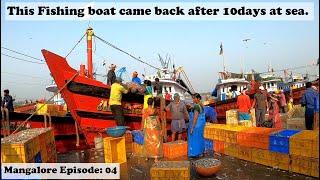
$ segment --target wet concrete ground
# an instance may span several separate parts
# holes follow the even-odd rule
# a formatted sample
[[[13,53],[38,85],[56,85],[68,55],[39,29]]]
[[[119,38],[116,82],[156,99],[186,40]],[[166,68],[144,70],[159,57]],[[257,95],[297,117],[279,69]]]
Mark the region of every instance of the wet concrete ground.
[[[316,178],[309,177],[294,173],[277,169],[275,169],[265,166],[245,161],[235,158],[218,154],[209,154],[205,156],[213,156],[216,158],[221,160],[222,164],[222,168],[217,174],[212,177],[202,177],[197,174],[193,168],[191,170],[191,180],[200,179],[216,179],[220,180],[225,179],[258,180],[270,179],[283,180],[290,179],[299,180],[306,179],[311,180]],[[127,163],[121,166],[121,179],[139,180],[150,179],[150,168],[155,161],[151,159],[147,161],[143,158],[130,155],[128,157]],[[58,154],[58,162],[69,162],[82,163],[91,162],[104,163],[104,155],[102,150],[89,149],[89,150],[78,151],[74,151],[62,154]],[[183,157],[185,158],[175,159],[176,160],[187,160],[187,157]],[[197,159],[188,159],[192,162]]]

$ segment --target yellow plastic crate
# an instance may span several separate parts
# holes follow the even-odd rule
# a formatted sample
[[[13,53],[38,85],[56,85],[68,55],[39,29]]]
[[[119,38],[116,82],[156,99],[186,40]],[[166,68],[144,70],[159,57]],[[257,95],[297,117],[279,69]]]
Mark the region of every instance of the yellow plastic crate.
[[[141,145],[137,143],[133,142],[132,145],[132,147],[133,155],[141,157],[142,157],[146,156],[144,155],[145,153],[144,152],[143,145]]]
[[[127,162],[126,155],[125,138],[123,137],[113,138],[111,137],[107,137],[103,139],[104,141],[104,150],[105,162],[108,163],[122,163]]]
[[[248,161],[252,161],[252,148],[242,147],[244,146],[238,146],[238,158],[241,159]]]
[[[315,158],[319,158],[319,131],[304,130],[290,137],[289,143],[290,148],[289,151],[291,155],[302,156]]]
[[[269,150],[265,150],[261,149],[252,148],[252,162],[253,162],[267,166],[268,166],[272,167],[273,165],[272,160],[272,156],[270,151]]]
[[[1,141],[1,162],[5,163],[22,162],[31,162],[34,157],[40,150],[40,147],[38,135],[34,137],[30,137],[24,141],[20,142],[17,142],[7,143],[5,137],[3,141]],[[23,130],[18,133],[7,137],[8,138],[15,138],[14,136],[18,137],[22,136]]]
[[[291,157],[291,161],[290,170],[297,173],[306,175],[315,177],[319,177],[319,159],[317,158],[309,158],[301,156],[297,156],[293,155]]]
[[[272,167],[274,167],[284,170],[289,170],[290,164],[290,158],[288,154],[279,153],[275,152],[270,152],[271,154]]]
[[[159,161],[161,162],[154,163],[151,168],[150,171],[150,175],[152,180],[157,179],[172,179],[185,180],[190,179],[190,162],[188,161]]]
[[[236,109],[231,109],[227,111],[226,112],[226,124],[231,125],[238,125],[238,110]]]
[[[224,154],[228,155],[229,156],[236,157],[237,159],[238,155],[238,150],[239,152],[238,145],[236,144],[228,143],[224,143]]]
[[[35,112],[39,115],[43,115],[47,113],[47,104],[39,103],[37,103],[36,106],[37,112]],[[40,109],[38,108],[43,107]]]

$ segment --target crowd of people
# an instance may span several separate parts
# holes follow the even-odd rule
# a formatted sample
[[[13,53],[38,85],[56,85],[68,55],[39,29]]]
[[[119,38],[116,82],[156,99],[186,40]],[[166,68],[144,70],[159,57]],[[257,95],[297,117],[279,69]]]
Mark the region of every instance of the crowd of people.
[[[251,109],[255,109],[256,127],[269,127],[282,128],[282,125],[280,117],[280,113],[285,113],[289,111],[293,108],[293,100],[292,96],[287,99],[282,89],[279,93],[267,92],[263,86],[260,86],[258,91],[254,96],[253,103],[251,104],[249,96],[246,93],[246,89],[242,89],[241,95],[237,96],[237,104],[239,111],[239,120],[250,120],[250,113]],[[311,130],[318,127],[319,105],[319,92],[316,86],[312,86],[312,82],[306,82],[306,90],[302,96],[301,102],[300,102],[303,107],[305,107],[305,125],[307,130]],[[265,119],[265,114],[268,114],[267,119]]]
[[[160,82],[159,78],[155,78],[153,88],[150,80],[143,80],[144,92],[144,102],[142,119],[141,124],[141,129],[144,134],[144,139],[145,153],[146,157],[153,158],[157,161],[157,158],[161,156],[161,147],[164,140],[164,132],[167,129],[161,129],[160,116],[161,109],[154,107],[155,101],[159,101],[160,97],[171,102],[161,110],[166,111],[171,113],[171,141],[180,140],[184,138],[182,134],[187,131],[188,136],[189,155],[193,156],[197,156],[202,154],[204,149],[204,143],[203,132],[206,121],[215,122],[217,121],[217,114],[214,108],[206,106],[201,103],[202,98],[200,94],[196,93],[192,95],[193,105],[185,103],[181,100],[180,95],[176,93],[172,96],[166,90],[164,95],[163,92],[163,88]],[[114,73],[116,66],[112,64],[108,73],[108,78],[107,82],[111,87],[109,105],[118,126],[123,126],[125,123],[123,111],[121,106],[122,94],[126,94],[131,91],[131,87],[122,83],[122,79],[120,77],[116,77]],[[136,71],[132,75],[132,82],[136,84],[141,85],[142,82]]]

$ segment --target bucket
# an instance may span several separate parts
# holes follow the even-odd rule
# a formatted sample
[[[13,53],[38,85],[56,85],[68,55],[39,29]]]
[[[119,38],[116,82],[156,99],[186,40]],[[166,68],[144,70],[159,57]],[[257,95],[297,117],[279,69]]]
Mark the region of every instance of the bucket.
[[[96,149],[103,149],[103,140],[102,136],[96,136],[98,137],[94,137],[95,150]]]

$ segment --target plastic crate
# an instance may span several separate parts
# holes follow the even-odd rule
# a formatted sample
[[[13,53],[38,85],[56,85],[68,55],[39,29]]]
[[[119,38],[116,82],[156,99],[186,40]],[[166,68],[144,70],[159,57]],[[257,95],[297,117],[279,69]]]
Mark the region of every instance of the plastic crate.
[[[133,142],[132,145],[132,149],[134,157],[135,156],[142,157],[146,156],[144,154],[143,145],[138,144],[138,143]]]
[[[270,151],[269,150],[265,150],[261,149],[252,148],[252,162],[253,162],[267,166],[268,166],[272,167],[273,165],[272,160],[272,156]]]
[[[290,141],[289,142],[290,146],[290,150],[289,150],[291,155],[302,156],[315,158],[319,158],[319,131],[304,130],[290,137]]]
[[[248,161],[252,161],[252,148],[245,147],[241,146],[238,146],[238,158],[241,159]]]
[[[213,152],[213,141],[209,139],[205,139],[205,153]]]
[[[231,109],[227,111],[226,112],[226,124],[231,125],[238,125],[238,110],[236,109]]]
[[[269,137],[269,150],[273,152],[277,152],[282,153],[289,154],[289,138],[293,135],[300,132],[299,130],[284,130],[279,132],[271,134]]]
[[[277,131],[280,129],[272,128],[255,127],[251,127],[237,133],[237,143],[242,146],[247,147],[251,147],[261,149],[269,149],[269,136],[272,132]]]
[[[123,163],[127,161],[126,156],[125,138],[123,137],[114,138],[110,137],[107,137],[103,139],[104,141],[104,150],[105,162],[108,163]]]
[[[301,130],[305,130],[306,129],[305,124],[305,118],[303,117],[299,117],[301,118],[291,118],[287,120],[286,124],[286,128],[289,129]]]
[[[274,152],[270,152],[271,155],[272,167],[277,168],[284,170],[289,170],[290,160],[289,155],[287,154],[280,153]]]
[[[142,132],[143,131],[137,130],[135,130],[131,132],[133,137],[133,141],[136,143],[140,144],[140,145],[144,144],[144,136]]]
[[[297,173],[306,175],[315,177],[319,177],[319,159],[315,158],[309,158],[301,156],[297,156],[293,155],[291,157],[290,171]]]
[[[37,128],[33,129],[28,129],[9,136],[1,139],[1,162],[4,163],[21,163],[34,162],[35,158],[35,156],[39,153],[40,149],[39,136],[40,135],[45,132],[45,128]]]
[[[236,144],[228,143],[224,143],[224,154],[229,155],[227,156],[238,157],[238,150],[239,152],[238,148],[238,145]]]
[[[224,153],[224,142],[220,141],[214,141],[214,152],[223,153]]]
[[[163,149],[164,157],[167,158],[171,159],[184,156],[187,156],[188,152],[188,145],[186,141],[175,141],[171,142],[165,143],[163,145]]]
[[[223,137],[219,138],[223,141],[229,143],[237,143],[237,136],[238,132],[248,129],[248,127],[240,126],[226,126],[224,129],[224,133],[220,134],[225,137]]]
[[[150,171],[151,180],[152,179],[180,179],[189,180],[190,178],[190,162],[188,161],[159,161],[161,162],[154,163],[151,168]]]

